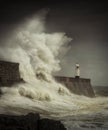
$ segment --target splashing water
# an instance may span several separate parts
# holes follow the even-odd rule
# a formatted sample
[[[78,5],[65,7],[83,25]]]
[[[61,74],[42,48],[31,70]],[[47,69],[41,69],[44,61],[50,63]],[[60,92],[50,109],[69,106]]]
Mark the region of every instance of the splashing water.
[[[71,93],[70,93],[68,89],[59,83],[56,82],[53,78],[52,74],[60,69],[59,63],[60,63],[59,59],[56,57],[59,55],[59,51],[64,50],[66,51],[66,46],[72,39],[66,36],[65,33],[53,33],[51,34],[45,33],[45,27],[44,25],[45,21],[46,11],[41,11],[31,18],[25,20],[23,24],[22,22],[17,28],[12,35],[7,41],[5,44],[0,47],[0,55],[2,59],[14,62],[16,62],[20,63],[20,74],[22,78],[26,81],[26,83],[18,84],[15,85],[10,88],[4,87],[2,89],[3,96],[0,98],[0,112],[3,113],[7,113],[5,112],[16,114],[22,114],[27,113],[31,111],[34,112],[38,112],[43,115],[55,117],[59,116],[58,117],[66,115],[74,115],[82,113],[84,114],[88,113],[92,113],[99,112],[103,110],[103,108],[106,108],[108,103],[108,99],[106,98],[98,98],[92,99],[82,96],[78,96]]]

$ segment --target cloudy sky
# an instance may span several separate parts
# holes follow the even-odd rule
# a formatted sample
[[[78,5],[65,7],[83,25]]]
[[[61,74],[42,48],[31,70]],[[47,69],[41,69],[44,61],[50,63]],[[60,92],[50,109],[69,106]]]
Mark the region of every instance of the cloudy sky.
[[[75,63],[79,63],[80,65],[81,73],[81,77],[90,78],[91,78],[92,84],[95,85],[101,85],[108,86],[108,73],[107,69],[108,63],[108,30],[108,6],[107,2],[102,1],[100,2],[85,1],[81,0],[80,1],[76,0],[76,2],[71,1],[71,2],[63,0],[61,1],[50,1],[46,0],[46,2],[39,1],[35,2],[29,1],[25,3],[26,2],[8,2],[2,3],[1,1],[0,8],[0,43],[3,43],[4,40],[7,35],[9,35],[8,33],[11,29],[15,28],[16,24],[20,22],[23,18],[29,16],[33,14],[38,10],[45,8],[49,8],[50,10],[47,16],[46,23],[46,32],[50,33],[55,32],[65,32],[68,36],[73,38],[73,40],[70,44],[71,48],[65,55],[61,56],[61,63],[62,69],[59,73],[59,75],[72,76],[74,76]]]

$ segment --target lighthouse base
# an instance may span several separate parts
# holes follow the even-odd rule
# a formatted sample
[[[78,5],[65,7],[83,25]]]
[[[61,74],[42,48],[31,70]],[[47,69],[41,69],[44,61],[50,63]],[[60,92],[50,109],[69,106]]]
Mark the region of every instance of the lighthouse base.
[[[55,76],[56,81],[57,81],[65,85],[71,92],[79,95],[83,95],[89,97],[95,97],[95,94],[91,84],[91,80],[89,79],[81,78],[78,76],[74,77],[76,78],[69,77]]]

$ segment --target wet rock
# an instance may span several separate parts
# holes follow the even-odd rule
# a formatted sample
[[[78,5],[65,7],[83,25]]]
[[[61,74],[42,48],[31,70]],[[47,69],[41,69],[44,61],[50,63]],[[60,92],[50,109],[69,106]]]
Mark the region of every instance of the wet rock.
[[[66,130],[66,129],[60,121],[51,120],[49,119],[40,119],[40,118],[39,114],[28,113],[30,114],[26,115],[17,116],[9,115],[5,115],[1,114],[0,117],[0,130]]]
[[[0,115],[0,130],[38,130],[38,120],[40,119],[39,114],[33,114],[31,113],[25,116],[24,115],[20,116],[16,116],[4,115]]]
[[[66,130],[66,129],[63,124],[59,121],[52,120],[48,119],[42,119],[40,120],[39,121],[39,130]]]

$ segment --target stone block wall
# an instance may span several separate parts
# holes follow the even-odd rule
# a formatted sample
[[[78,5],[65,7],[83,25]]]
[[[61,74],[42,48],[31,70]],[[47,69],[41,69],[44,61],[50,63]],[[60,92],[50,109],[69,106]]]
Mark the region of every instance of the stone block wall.
[[[10,85],[15,82],[17,82],[22,79],[20,79],[19,67],[19,63],[15,63],[4,61],[0,61],[0,86],[6,86]]]
[[[63,84],[72,92],[79,95],[84,95],[90,97],[94,97],[95,95],[93,89],[91,85],[90,79],[78,78],[79,77],[74,78],[70,77],[56,76],[55,75],[55,79],[59,82]],[[19,68],[19,63],[16,63],[4,61],[0,61],[0,86],[11,86],[13,83],[23,81],[20,77]]]
[[[92,88],[90,79],[79,78],[77,77],[75,78],[69,77],[55,76],[55,80],[63,84],[72,92],[79,95],[82,95],[90,97],[94,97],[95,96],[93,88]]]

